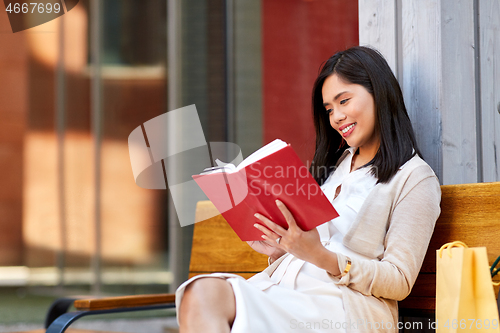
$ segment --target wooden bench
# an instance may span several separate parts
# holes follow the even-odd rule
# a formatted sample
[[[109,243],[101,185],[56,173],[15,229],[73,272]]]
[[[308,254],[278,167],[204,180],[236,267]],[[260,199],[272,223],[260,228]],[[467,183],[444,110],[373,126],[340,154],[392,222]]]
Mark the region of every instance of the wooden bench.
[[[441,213],[436,225],[432,238],[419,275],[410,295],[404,300],[399,303],[400,312],[407,314],[415,314],[435,311],[436,278],[436,252],[443,244],[460,239],[470,247],[478,247],[483,246],[487,247],[488,257],[490,264],[500,255],[500,182],[494,183],[483,183],[452,185],[441,186],[442,193],[441,208]],[[498,295],[498,286],[494,291]]]
[[[443,244],[456,240],[462,240],[471,247],[487,246],[490,264],[500,253],[499,229],[500,223],[500,182],[492,183],[466,184],[441,186],[442,192],[441,215],[437,222],[435,230],[420,273],[410,295],[399,303],[400,313],[405,316],[416,317],[433,313],[435,308],[436,252]],[[196,224],[194,230],[189,277],[201,274],[217,272],[229,272],[248,278],[267,267],[267,257],[254,251],[244,242],[240,241],[221,215],[213,217],[215,208],[209,201],[198,203],[196,212],[198,221],[207,216],[207,220]],[[74,305],[78,311],[103,311],[141,306],[148,306],[173,302],[175,296],[171,294],[130,296],[100,299],[75,300]],[[54,330],[49,333],[63,332]]]

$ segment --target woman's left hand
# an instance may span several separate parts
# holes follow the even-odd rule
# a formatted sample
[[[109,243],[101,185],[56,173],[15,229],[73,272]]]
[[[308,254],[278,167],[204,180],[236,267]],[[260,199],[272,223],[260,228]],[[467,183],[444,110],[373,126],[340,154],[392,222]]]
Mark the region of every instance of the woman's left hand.
[[[276,203],[286,220],[289,226],[288,231],[259,213],[254,215],[267,226],[267,228],[259,224],[255,224],[255,227],[264,233],[263,238],[267,241],[300,259],[310,262],[314,261],[315,256],[319,254],[323,248],[318,231],[315,227],[309,231],[303,231],[297,224],[292,214],[284,204],[280,201],[276,199]],[[277,239],[280,239],[279,244],[276,244]]]

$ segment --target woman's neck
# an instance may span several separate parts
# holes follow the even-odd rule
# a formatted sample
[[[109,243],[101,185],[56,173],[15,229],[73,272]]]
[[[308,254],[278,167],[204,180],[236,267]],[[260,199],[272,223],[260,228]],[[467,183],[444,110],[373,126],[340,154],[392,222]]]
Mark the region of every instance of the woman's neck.
[[[351,171],[353,171],[366,164],[372,160],[375,156],[379,148],[379,146],[375,146],[369,148],[363,147],[357,148],[353,157],[352,156]]]

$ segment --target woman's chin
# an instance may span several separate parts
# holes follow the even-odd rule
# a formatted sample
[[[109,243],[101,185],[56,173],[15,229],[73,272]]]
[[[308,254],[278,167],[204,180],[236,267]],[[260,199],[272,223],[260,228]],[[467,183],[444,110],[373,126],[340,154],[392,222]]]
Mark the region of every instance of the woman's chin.
[[[356,142],[355,140],[351,140],[347,139],[345,140],[346,142],[349,146],[350,147],[358,147],[356,146]]]

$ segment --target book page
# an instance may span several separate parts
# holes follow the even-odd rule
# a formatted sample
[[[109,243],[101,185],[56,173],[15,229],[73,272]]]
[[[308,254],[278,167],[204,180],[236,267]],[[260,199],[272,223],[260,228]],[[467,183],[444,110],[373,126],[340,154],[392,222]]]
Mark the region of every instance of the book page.
[[[236,171],[240,170],[249,165],[265,157],[286,147],[287,143],[279,139],[277,139],[259,149],[250,155],[245,159],[237,166]]]
[[[209,174],[222,172],[231,173],[236,172],[251,164],[284,148],[287,146],[287,143],[279,139],[277,139],[262,147],[250,155],[240,163],[237,167],[233,164],[223,162],[216,158],[217,167],[210,168],[206,168],[201,174]]]
[[[205,168],[203,172],[200,175],[216,173],[224,172],[229,173],[235,172],[236,171],[236,167],[234,164],[222,162],[221,160],[217,159],[215,161],[217,165],[217,167],[213,167]]]

